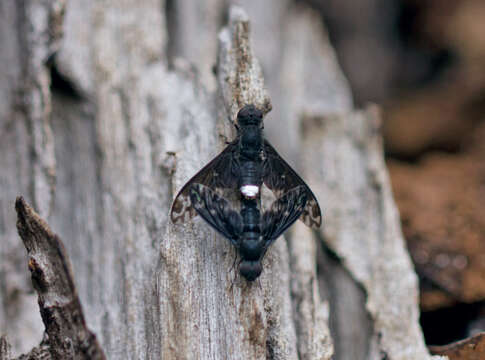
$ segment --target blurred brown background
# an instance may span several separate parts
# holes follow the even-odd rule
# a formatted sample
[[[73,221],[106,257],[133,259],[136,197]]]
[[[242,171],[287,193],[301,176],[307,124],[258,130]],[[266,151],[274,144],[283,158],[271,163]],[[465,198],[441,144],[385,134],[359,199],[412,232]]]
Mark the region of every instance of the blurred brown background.
[[[485,141],[485,4],[484,0],[307,0],[323,17],[345,73],[348,78],[358,105],[374,102],[384,105],[384,129],[386,152],[396,200],[400,210],[404,234],[421,282],[422,327],[428,344],[444,344],[470,336],[485,329]]]

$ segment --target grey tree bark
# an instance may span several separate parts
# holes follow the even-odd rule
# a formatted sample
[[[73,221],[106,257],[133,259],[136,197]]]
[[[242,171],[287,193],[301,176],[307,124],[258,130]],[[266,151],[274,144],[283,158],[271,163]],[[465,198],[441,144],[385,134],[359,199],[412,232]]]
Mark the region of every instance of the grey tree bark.
[[[22,194],[64,242],[87,326],[85,334],[94,333],[108,359],[266,359],[430,359],[418,324],[417,281],[403,241],[383,159],[378,112],[373,108],[355,112],[350,91],[316,13],[289,0],[243,1],[244,10],[224,0],[182,1],[129,0],[119,1],[7,0],[0,3],[0,191],[0,336],[0,359],[9,359],[47,345],[46,356],[59,357],[52,336],[42,341],[44,327],[26,266],[33,256],[27,245],[28,257],[16,230],[15,197]],[[253,103],[268,113],[265,123],[267,136],[314,190],[324,212],[324,227],[317,233],[298,223],[269,250],[260,281],[252,286],[239,279],[233,268],[234,248],[199,219],[176,228],[167,221],[173,194],[199,169],[223,148],[225,140],[234,136],[230,120],[245,103]]]

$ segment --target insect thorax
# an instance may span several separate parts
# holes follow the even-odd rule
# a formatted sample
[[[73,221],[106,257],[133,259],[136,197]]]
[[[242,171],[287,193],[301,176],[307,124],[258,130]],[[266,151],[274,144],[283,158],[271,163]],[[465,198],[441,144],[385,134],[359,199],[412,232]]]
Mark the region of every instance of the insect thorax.
[[[248,125],[241,129],[240,146],[241,157],[250,160],[257,161],[259,160],[263,145],[263,135],[262,130],[259,126],[253,125]]]

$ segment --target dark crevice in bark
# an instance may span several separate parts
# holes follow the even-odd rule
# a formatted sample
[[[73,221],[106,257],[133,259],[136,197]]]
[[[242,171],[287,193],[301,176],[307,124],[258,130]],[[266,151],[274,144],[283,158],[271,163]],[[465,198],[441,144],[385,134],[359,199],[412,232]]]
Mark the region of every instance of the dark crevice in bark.
[[[176,42],[177,36],[176,36],[178,24],[177,21],[177,7],[176,0],[165,0],[165,8],[164,10],[166,22],[167,38],[166,48],[168,69],[173,70],[173,62],[176,56],[177,49]]]
[[[17,3],[18,4],[17,9],[17,36],[18,48],[19,52],[17,58],[20,62],[21,74],[26,74],[28,71],[28,60],[30,57],[29,45],[27,39],[27,32],[25,28],[28,23],[27,18],[25,7],[25,0],[18,0]],[[23,88],[26,84],[21,82]]]
[[[321,233],[317,232],[317,276],[324,285],[319,287],[321,299],[326,299],[329,303],[330,309],[329,326],[331,335],[334,342],[334,360],[350,359],[357,360],[366,360],[369,353],[371,339],[373,331],[371,318],[365,307],[366,301],[366,296],[364,288],[357,282],[352,277],[348,271],[343,265],[338,255],[326,245]],[[355,328],[355,334],[351,331]],[[352,321],[352,325],[348,324]]]
[[[229,15],[230,7],[228,3],[226,2],[224,5],[222,10],[220,14],[220,20],[218,28],[221,28],[225,26],[229,23]]]
[[[266,342],[266,359],[270,360],[275,359],[274,346],[274,345],[269,337]]]
[[[51,78],[50,89],[51,93],[58,94],[71,98],[72,100],[79,101],[83,100],[83,97],[80,91],[78,91],[74,82],[66,76],[60,72],[55,62],[55,56],[52,56],[47,62],[50,72],[50,80]]]

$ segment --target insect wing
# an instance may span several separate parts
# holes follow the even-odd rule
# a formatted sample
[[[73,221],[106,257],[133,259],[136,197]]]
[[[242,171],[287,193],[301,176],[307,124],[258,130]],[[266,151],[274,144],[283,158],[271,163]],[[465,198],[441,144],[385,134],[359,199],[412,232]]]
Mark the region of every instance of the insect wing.
[[[269,142],[265,140],[264,147],[264,158],[263,180],[265,184],[275,195],[278,199],[283,194],[292,189],[298,186],[304,187],[308,198],[304,209],[300,218],[306,225],[312,228],[319,228],[321,224],[322,218],[320,208],[315,195],[301,178],[291,167],[285,160],[283,160]]]
[[[231,241],[235,246],[240,237],[243,229],[242,218],[240,214],[234,210],[228,201],[206,186],[196,183],[190,185],[190,197],[191,203],[196,212],[216,230]]]
[[[237,149],[237,140],[227,146],[220,154],[211,161],[195,175],[184,185],[175,198],[171,208],[170,215],[171,219],[174,224],[182,223],[194,217],[197,213],[191,205],[190,196],[190,188],[192,184],[197,183],[207,186],[213,189],[235,188],[237,186],[238,170],[234,160],[234,154]]]
[[[266,248],[300,217],[306,207],[308,196],[308,192],[304,186],[298,186],[285,194],[273,202],[270,209],[263,214],[262,221],[262,232],[263,238],[267,241]]]

